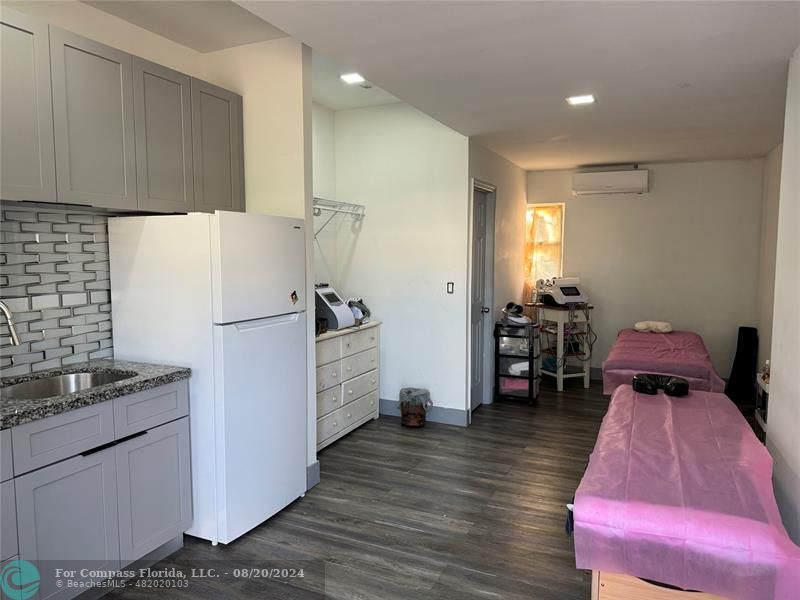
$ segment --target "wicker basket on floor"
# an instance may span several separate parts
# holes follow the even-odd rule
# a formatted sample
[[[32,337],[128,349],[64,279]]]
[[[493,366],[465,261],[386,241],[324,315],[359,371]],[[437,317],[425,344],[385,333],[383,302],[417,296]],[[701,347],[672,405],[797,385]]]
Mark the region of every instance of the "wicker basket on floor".
[[[421,388],[401,388],[400,396],[401,424],[406,427],[416,428],[424,426],[426,421],[426,413],[432,405],[429,391]]]

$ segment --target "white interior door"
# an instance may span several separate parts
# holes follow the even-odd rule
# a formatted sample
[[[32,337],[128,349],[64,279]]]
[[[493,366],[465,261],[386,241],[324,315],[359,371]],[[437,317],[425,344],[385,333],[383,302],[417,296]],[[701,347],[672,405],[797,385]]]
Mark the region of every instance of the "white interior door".
[[[487,208],[488,201],[487,192],[475,189],[473,196],[473,221],[472,234],[470,328],[471,332],[470,405],[471,411],[484,402],[485,345],[485,332],[484,321],[489,316],[490,310],[486,303]]]
[[[223,324],[284,314],[305,310],[305,231],[304,220],[247,213],[217,211],[211,221],[213,296],[213,316],[215,324]]]
[[[216,422],[218,486],[217,495],[220,512],[219,541],[227,543],[253,528],[305,493],[306,475],[306,384],[305,313],[282,316],[214,327],[215,363]]]

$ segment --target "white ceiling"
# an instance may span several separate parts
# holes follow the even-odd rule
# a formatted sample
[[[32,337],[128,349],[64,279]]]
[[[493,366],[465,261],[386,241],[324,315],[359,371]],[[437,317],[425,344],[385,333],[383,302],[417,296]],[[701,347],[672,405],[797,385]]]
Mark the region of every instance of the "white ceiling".
[[[356,69],[351,68],[345,63],[340,63],[327,57],[315,50],[312,54],[312,93],[314,101],[334,111],[359,108],[399,102],[397,98],[373,84],[366,82],[371,86],[367,89],[357,84],[352,85],[344,83],[340,78],[341,74],[352,72]]]
[[[526,169],[570,168],[578,165],[763,156],[781,140],[788,58],[800,42],[800,2],[491,2],[317,1],[287,2],[237,0],[241,5],[291,35],[364,75],[367,79],[461,133],[471,136]],[[565,96],[593,92],[599,99],[593,106],[568,107]]]
[[[260,19],[254,19],[251,13],[230,0],[82,0],[87,4],[111,14],[166,38],[200,52],[206,53],[246,44],[286,37],[285,33]]]

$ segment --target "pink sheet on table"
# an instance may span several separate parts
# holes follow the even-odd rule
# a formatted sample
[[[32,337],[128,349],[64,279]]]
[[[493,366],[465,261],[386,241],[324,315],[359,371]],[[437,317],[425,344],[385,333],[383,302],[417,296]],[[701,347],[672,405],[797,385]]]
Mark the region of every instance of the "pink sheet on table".
[[[674,331],[667,334],[639,332],[633,329],[622,329],[603,364],[604,394],[611,394],[620,384],[630,384],[633,376],[637,373],[651,373],[680,376],[689,380],[691,389],[716,392],[724,392],[725,383],[716,372],[702,338],[696,333],[688,331]]]
[[[685,398],[638,394],[628,385],[616,389],[585,473],[576,493],[574,507],[576,567],[626,574],[738,600],[796,600],[800,592],[800,549],[791,542],[783,528],[772,490],[772,457],[758,440],[734,404],[723,394],[693,391]]]

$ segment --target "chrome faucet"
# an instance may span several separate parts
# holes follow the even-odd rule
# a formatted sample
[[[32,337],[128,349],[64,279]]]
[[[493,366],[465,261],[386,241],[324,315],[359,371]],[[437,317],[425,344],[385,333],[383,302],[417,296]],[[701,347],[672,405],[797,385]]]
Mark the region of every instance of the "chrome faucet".
[[[0,299],[0,310],[4,314],[7,321],[8,326],[10,334],[11,340],[12,345],[16,346],[20,345],[20,341],[13,322],[12,313],[6,304]]]

